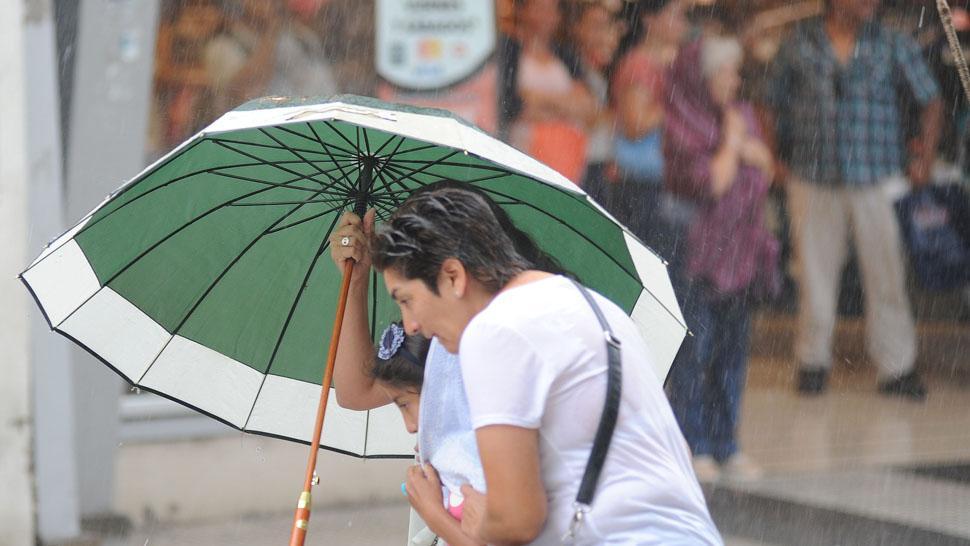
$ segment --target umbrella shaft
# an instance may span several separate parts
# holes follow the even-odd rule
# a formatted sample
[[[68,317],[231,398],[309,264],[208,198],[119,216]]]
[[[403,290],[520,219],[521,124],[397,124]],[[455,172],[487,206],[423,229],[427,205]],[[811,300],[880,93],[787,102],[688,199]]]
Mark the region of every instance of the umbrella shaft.
[[[362,219],[367,210],[368,198],[373,182],[373,172],[375,165],[373,158],[364,157],[361,161],[362,168],[358,180],[358,186],[354,209],[355,214]]]
[[[296,511],[290,541],[290,546],[303,546],[309,522],[311,505],[310,500],[310,493],[314,480],[315,469],[329,393],[332,381],[334,367],[349,290],[349,286],[355,262],[351,259],[347,259],[344,264],[343,278],[326,366],[321,386],[321,392],[313,435],[311,443],[304,485]]]

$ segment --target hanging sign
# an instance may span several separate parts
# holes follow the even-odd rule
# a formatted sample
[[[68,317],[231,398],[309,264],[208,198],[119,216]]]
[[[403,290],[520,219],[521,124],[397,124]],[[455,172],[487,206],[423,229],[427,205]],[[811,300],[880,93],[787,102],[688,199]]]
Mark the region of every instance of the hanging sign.
[[[376,0],[376,61],[378,74],[389,83],[401,88],[417,91],[440,89],[454,85],[476,74],[491,56],[496,43],[495,13],[494,2],[487,0]]]

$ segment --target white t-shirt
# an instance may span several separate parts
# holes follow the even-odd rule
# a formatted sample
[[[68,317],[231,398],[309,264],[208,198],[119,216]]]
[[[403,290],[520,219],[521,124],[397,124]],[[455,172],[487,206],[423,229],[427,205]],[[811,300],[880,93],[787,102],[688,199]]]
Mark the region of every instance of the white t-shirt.
[[[587,462],[605,399],[607,359],[604,336],[593,312],[577,288],[565,277],[553,277],[503,291],[469,323],[460,340],[460,360],[473,426],[510,425],[539,430],[542,477],[549,503],[548,518],[541,534],[533,545],[558,545],[572,517],[572,506]],[[652,367],[645,344],[632,320],[609,300],[595,293],[595,299],[622,345],[623,369],[622,397],[617,425],[586,524],[577,539],[577,545],[722,544],[692,469],[687,447]]]

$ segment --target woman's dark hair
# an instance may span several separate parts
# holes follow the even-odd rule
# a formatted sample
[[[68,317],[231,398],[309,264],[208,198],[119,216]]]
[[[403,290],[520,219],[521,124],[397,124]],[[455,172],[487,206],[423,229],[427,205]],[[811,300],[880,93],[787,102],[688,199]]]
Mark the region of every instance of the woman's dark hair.
[[[391,267],[407,279],[421,279],[433,293],[438,294],[437,280],[441,266],[448,258],[458,259],[469,273],[490,292],[497,292],[513,278],[534,266],[517,251],[510,236],[501,226],[486,198],[465,188],[439,187],[414,194],[383,224],[376,229],[372,244],[372,258],[374,267],[381,272]]]
[[[412,389],[420,393],[423,383],[424,366],[430,346],[430,340],[419,334],[406,335],[399,349],[392,355],[386,359],[376,358],[370,372],[371,377],[377,381],[399,389]]]
[[[511,240],[518,254],[530,263],[530,268],[558,275],[573,276],[559,264],[557,260],[540,249],[529,235],[517,227],[513,222],[506,211],[500,206],[482,189],[472,185],[452,180],[443,180],[422,187],[414,192],[414,195],[443,188],[451,188],[471,192],[483,198],[502,229]]]

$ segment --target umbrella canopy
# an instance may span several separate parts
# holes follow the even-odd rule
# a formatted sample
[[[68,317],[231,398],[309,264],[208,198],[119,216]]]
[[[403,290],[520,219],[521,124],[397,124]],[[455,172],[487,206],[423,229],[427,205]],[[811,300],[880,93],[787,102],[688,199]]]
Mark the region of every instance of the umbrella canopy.
[[[385,218],[417,188],[447,178],[482,189],[507,211],[516,224],[585,284],[613,300],[636,320],[653,353],[657,376],[664,378],[687,331],[663,262],[567,178],[443,111],[411,108],[359,97],[341,96],[325,103],[262,98],[227,114],[120,188],[73,228],[52,242],[21,276],[53,329],[78,343],[134,385],[174,400],[245,431],[309,443],[338,296],[340,273],[328,255],[328,238],[343,211],[366,205]],[[364,457],[413,456],[413,439],[404,431],[393,404],[367,413],[344,410],[333,403],[323,430],[322,447]],[[373,333],[399,316],[378,275],[372,273],[370,313]]]

